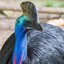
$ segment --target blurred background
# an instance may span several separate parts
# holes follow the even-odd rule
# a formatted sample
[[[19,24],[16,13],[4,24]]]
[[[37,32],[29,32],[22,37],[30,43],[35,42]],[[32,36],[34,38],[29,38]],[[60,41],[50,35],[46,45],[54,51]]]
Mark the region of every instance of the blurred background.
[[[24,1],[30,1],[34,3],[38,12],[39,22],[42,23],[48,23],[53,25],[58,26],[63,29],[64,29],[64,0],[0,0],[0,49],[6,40],[14,31],[15,20],[21,15],[22,15],[22,11],[20,7],[20,3]]]

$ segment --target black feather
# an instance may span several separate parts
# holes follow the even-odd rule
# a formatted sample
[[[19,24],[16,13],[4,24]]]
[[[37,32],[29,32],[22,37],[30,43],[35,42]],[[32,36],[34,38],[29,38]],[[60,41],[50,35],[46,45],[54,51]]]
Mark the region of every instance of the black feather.
[[[13,51],[15,43],[15,34],[13,33],[7,40],[4,44],[0,52],[0,64],[7,64],[8,63],[9,64],[10,59],[12,56]]]
[[[26,60],[22,63],[25,64],[64,64],[64,31],[62,29],[52,25],[46,24],[41,24],[44,29],[44,32],[40,32],[36,30],[32,30],[27,33],[28,41],[27,48],[28,46],[27,52],[28,50],[27,54],[28,53]],[[10,62],[12,62],[11,58],[12,60],[12,54],[14,49],[15,39],[14,32],[10,37],[5,43],[2,48],[0,52],[0,64],[13,64]]]

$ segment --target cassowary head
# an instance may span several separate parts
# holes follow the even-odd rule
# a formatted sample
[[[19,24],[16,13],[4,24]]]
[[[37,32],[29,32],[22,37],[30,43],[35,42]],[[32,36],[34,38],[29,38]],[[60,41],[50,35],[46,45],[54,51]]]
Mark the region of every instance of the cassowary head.
[[[41,31],[43,31],[42,27],[37,23],[36,24],[31,21],[26,15],[23,15],[19,17],[16,21],[16,27],[21,26],[25,27],[24,28],[29,30],[30,29],[35,29]]]
[[[24,29],[35,29],[41,31],[43,31],[43,29],[38,23],[37,18],[37,14],[36,9],[33,3],[32,3],[28,1],[24,2],[22,2],[21,5],[20,5],[23,11],[23,15],[18,18],[16,22],[16,26],[17,24],[22,25],[26,28]]]

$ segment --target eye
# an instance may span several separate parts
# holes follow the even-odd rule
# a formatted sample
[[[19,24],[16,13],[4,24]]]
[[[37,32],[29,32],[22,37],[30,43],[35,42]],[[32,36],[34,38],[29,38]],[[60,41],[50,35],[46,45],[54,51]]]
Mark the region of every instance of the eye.
[[[19,23],[20,23],[20,21],[16,22]]]
[[[28,22],[26,23],[30,22],[30,20],[26,20],[23,22]]]
[[[24,22],[25,26],[26,25],[28,21],[26,19]]]
[[[29,21],[27,20],[24,21],[24,26],[28,26],[29,25]]]
[[[26,19],[24,22],[28,22]]]

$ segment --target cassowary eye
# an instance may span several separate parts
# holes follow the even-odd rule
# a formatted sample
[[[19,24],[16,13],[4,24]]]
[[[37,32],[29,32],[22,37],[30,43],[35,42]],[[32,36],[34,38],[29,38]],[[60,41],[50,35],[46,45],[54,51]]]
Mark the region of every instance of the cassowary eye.
[[[26,19],[24,22],[28,22]]]
[[[24,23],[27,24],[30,22],[26,20],[25,19]]]
[[[19,23],[20,23],[20,21],[16,22]]]

